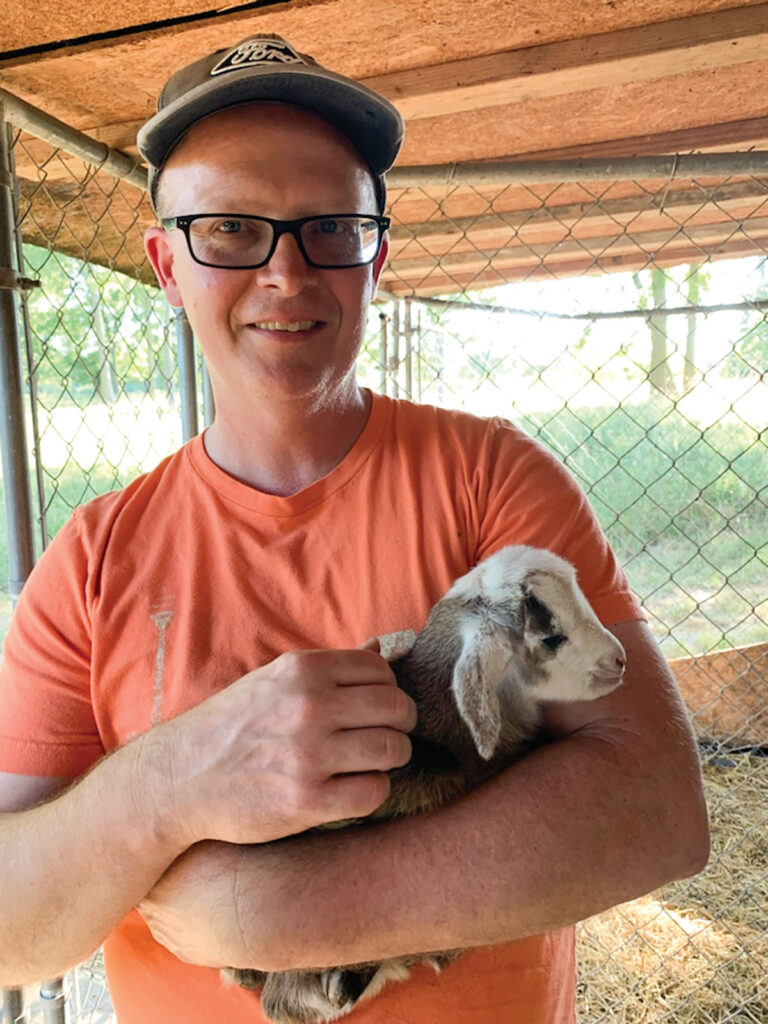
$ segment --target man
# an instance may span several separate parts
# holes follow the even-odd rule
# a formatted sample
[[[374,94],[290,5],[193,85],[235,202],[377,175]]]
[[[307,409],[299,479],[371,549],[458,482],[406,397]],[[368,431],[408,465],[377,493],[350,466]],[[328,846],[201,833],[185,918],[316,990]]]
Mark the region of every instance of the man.
[[[382,177],[400,146],[401,119],[384,99],[311,63],[277,38],[249,40],[180,71],[163,93],[159,112],[140,133],[161,226],[147,232],[147,251],[170,303],[184,307],[206,356],[216,401],[216,422],[206,433],[131,486],[79,509],[47,551],[24,590],[6,645],[0,688],[0,799],[4,810],[32,809],[1,817],[0,983],[18,984],[65,971],[104,941],[110,988],[121,1024],[263,1021],[256,995],[221,983],[216,968],[227,965],[273,970],[341,964],[424,950],[471,947],[437,978],[425,967],[354,1010],[349,1022],[565,1024],[574,1020],[573,922],[702,867],[707,855],[707,828],[694,746],[670,677],[581,492],[560,464],[509,424],[382,399],[358,388],[353,370],[368,307],[387,252]],[[627,682],[604,700],[547,710],[553,741],[466,799],[427,817],[332,833],[297,835],[313,825],[370,813],[387,795],[387,770],[408,760],[415,710],[366,638],[422,624],[430,607],[456,576],[505,543],[546,545],[576,564],[585,593],[628,650]]]

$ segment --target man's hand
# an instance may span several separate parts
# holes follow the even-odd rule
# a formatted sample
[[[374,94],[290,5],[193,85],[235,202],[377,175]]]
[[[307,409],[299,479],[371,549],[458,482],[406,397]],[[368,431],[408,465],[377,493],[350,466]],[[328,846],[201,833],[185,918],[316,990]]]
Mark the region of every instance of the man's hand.
[[[626,683],[599,701],[548,707],[547,726],[559,739],[535,750],[466,797],[435,812],[374,825],[298,836],[284,842],[214,851],[209,843],[188,851],[151,895],[148,919],[155,935],[184,957],[208,964],[281,971],[382,959],[421,950],[491,945],[560,928],[702,868],[708,853],[707,815],[701,792],[698,753],[674,681],[645,624],[630,621],[613,627],[629,656]]]
[[[416,706],[396,684],[388,663],[372,649],[340,651],[307,651],[284,654],[268,665],[252,671],[194,709],[161,726],[138,741],[135,771],[137,801],[146,802],[145,784],[150,779],[160,808],[166,808],[173,829],[186,846],[208,838],[234,843],[263,843],[332,821],[369,815],[389,794],[388,770],[406,764],[412,752],[407,734],[416,724]]]

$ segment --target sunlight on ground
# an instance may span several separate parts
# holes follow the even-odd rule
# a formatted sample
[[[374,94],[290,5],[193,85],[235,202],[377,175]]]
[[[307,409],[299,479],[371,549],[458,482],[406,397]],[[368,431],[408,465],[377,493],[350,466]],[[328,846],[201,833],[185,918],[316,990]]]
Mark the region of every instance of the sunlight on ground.
[[[112,405],[93,402],[83,409],[76,406],[61,404],[48,413],[41,411],[39,426],[43,464],[49,472],[63,466],[70,460],[84,468],[90,468],[102,460],[115,467],[128,464],[150,468],[182,444],[180,413],[176,407],[161,399],[124,396]]]

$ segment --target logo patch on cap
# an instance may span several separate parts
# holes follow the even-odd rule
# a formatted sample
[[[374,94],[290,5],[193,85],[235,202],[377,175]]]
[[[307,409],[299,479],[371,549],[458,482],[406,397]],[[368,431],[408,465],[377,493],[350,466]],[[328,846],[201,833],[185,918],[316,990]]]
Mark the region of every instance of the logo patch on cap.
[[[297,63],[302,64],[306,63],[303,59],[288,43],[269,38],[254,38],[243,41],[235,48],[227,53],[211,71],[209,75],[213,76],[247,67],[258,65],[293,64]]]

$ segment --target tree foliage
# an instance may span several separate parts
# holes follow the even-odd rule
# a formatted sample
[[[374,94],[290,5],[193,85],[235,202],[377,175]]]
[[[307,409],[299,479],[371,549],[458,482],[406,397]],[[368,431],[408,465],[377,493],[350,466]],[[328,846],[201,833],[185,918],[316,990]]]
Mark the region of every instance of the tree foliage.
[[[733,378],[741,378],[756,374],[760,375],[768,373],[768,309],[757,308],[752,312],[745,313],[741,321],[742,334],[734,343],[733,347],[723,366],[722,371],[724,375]],[[768,299],[768,262],[764,257],[759,264],[760,282],[751,299],[757,301],[764,301]]]
[[[82,406],[95,397],[106,402],[114,402],[120,390],[167,388],[174,372],[173,358],[169,350],[167,315],[161,293],[121,274],[34,246],[24,246],[26,269],[42,283],[28,295],[32,360],[31,370],[42,398],[56,401],[65,394]]]

